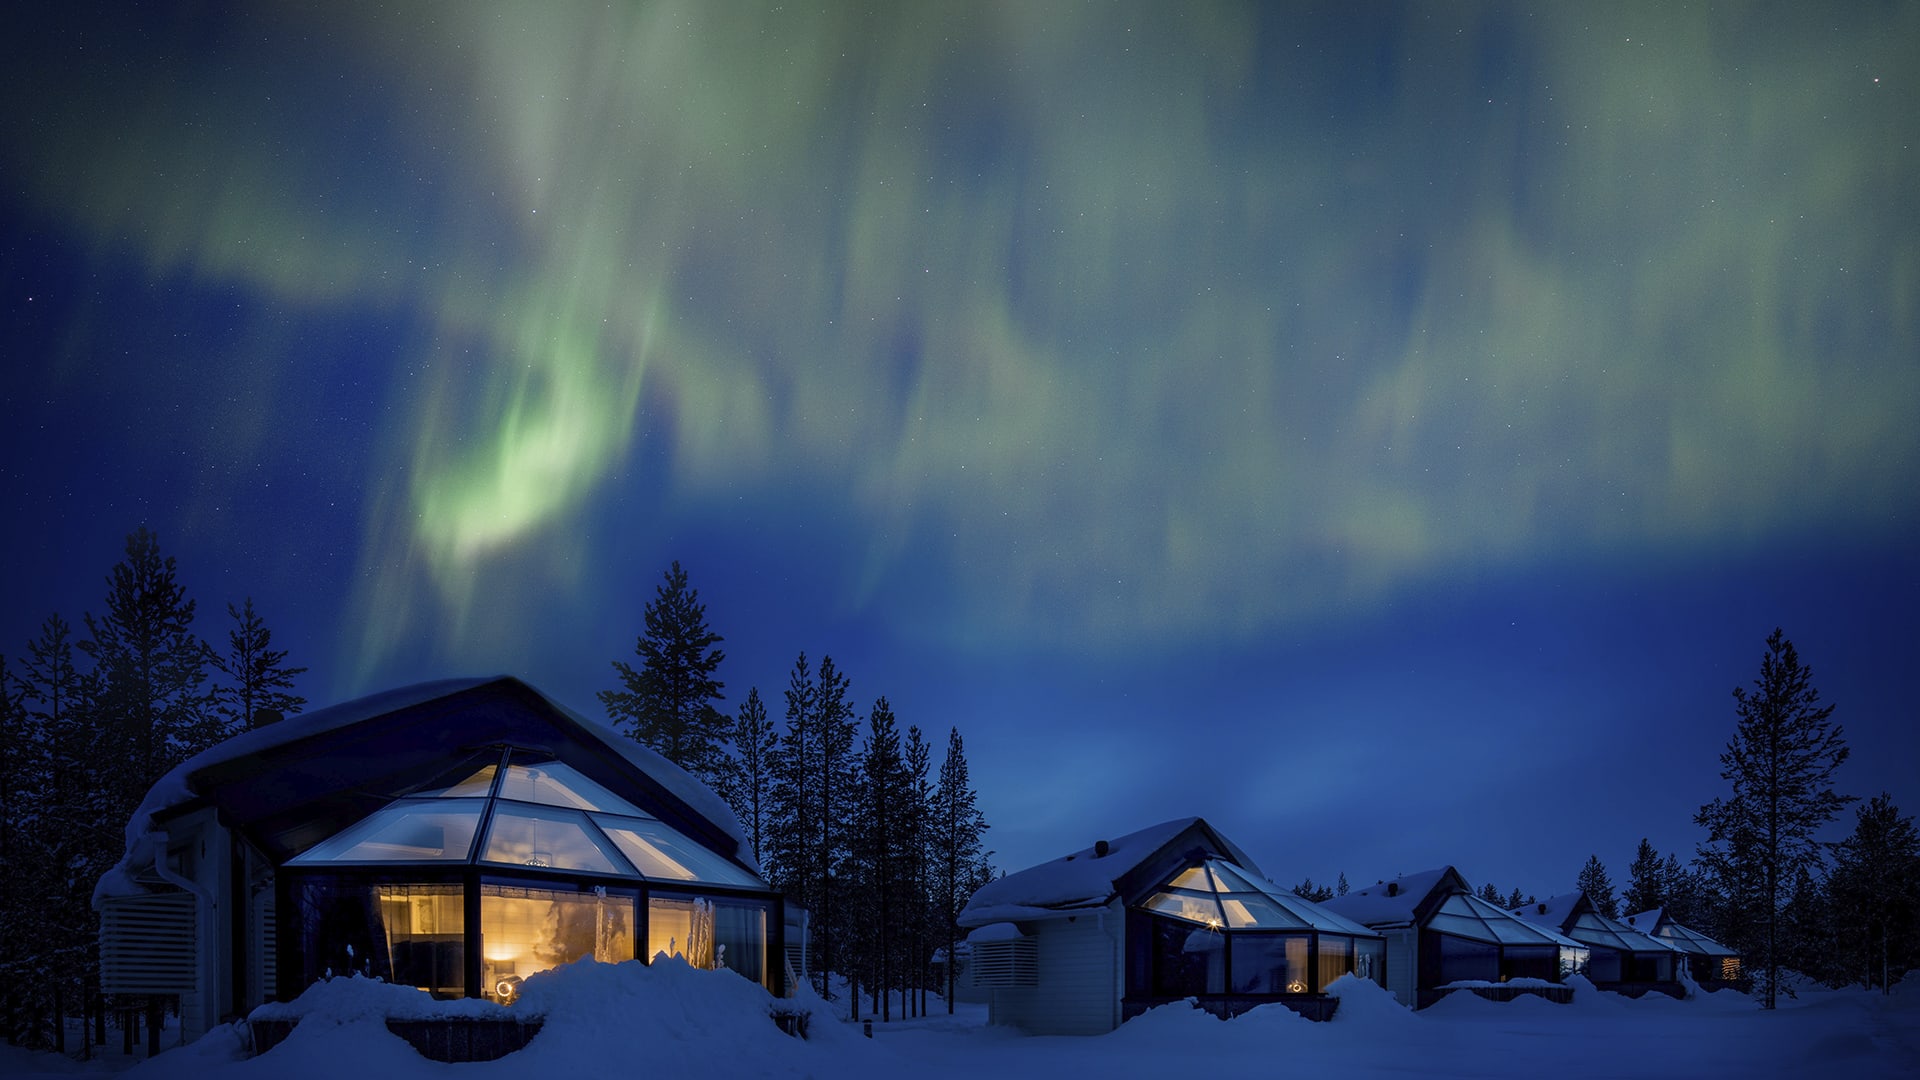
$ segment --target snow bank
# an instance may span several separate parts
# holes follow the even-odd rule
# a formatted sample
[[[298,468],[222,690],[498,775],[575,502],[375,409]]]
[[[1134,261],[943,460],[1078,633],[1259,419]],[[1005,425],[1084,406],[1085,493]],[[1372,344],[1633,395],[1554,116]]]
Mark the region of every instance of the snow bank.
[[[264,1004],[253,1011],[248,1019],[310,1021],[337,1024],[351,1023],[371,1019],[394,1019],[413,1020],[460,1017],[479,1018],[508,1018],[535,1014],[526,1011],[510,1012],[507,1007],[481,998],[437,999],[414,986],[398,985],[356,974],[316,982],[292,1002]]]
[[[1337,1024],[1388,1027],[1409,1023],[1415,1015],[1390,992],[1372,980],[1349,973],[1338,977],[1325,988],[1326,994],[1340,1000],[1331,1022]]]

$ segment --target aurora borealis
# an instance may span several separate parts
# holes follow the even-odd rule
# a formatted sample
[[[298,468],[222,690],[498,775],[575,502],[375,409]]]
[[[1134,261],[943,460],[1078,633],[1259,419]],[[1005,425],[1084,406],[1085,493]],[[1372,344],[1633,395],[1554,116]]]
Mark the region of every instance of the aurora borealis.
[[[1445,862],[1538,892],[1559,891],[1591,850],[1620,865],[1638,837],[1688,851],[1732,709],[1776,622],[1798,642],[1857,750],[1842,785],[1920,806],[1911,700],[1920,482],[1919,8],[1911,4],[998,4],[195,4],[169,13],[29,2],[1,14],[0,218],[8,345],[4,485],[10,583],[4,652],[56,608],[76,622],[132,525],[152,523],[209,615],[248,590],[312,676],[315,702],[435,676],[510,670],[586,711],[669,559],[683,560],[729,645],[728,691],[777,695],[794,652],[834,653],[866,699],[885,692],[905,723],[963,728],[1003,862],[1012,867],[1177,813],[1207,814],[1279,873],[1384,877]],[[1433,806],[1435,823],[1398,830],[1354,802]],[[1566,821],[1513,823],[1515,800],[1566,806]],[[1292,835],[1301,816],[1344,839]]]

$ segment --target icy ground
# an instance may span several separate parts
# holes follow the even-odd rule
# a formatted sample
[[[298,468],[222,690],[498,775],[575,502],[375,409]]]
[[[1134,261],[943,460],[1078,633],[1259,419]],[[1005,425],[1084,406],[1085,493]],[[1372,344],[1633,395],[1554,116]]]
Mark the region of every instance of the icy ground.
[[[304,1016],[291,1038],[268,1054],[246,1059],[231,1028],[128,1069],[115,1052],[87,1065],[0,1046],[0,1077],[122,1074],[128,1080],[290,1080],[491,1078],[657,1076],[892,1078],[927,1080],[1099,1075],[1164,1078],[1230,1069],[1263,1076],[1281,1070],[1360,1077],[1769,1077],[1920,1077],[1920,989],[1908,987],[1888,997],[1859,990],[1811,991],[1770,1014],[1728,991],[1685,1003],[1655,995],[1635,1002],[1582,987],[1574,1005],[1554,1005],[1532,997],[1499,1004],[1461,993],[1416,1016],[1369,982],[1342,980],[1342,1005],[1335,1021],[1315,1025],[1276,1005],[1225,1022],[1181,1005],[1154,1011],[1100,1037],[1030,1037],[984,1025],[985,1007],[962,1005],[956,1015],[874,1024],[875,1038],[861,1038],[858,1028],[816,1014],[809,1041],[787,1038],[767,1018],[768,996],[729,972],[696,972],[682,965],[586,964],[529,979],[520,1008],[547,1012],[547,1027],[526,1049],[494,1062],[450,1066],[427,1061],[386,1030],[378,1017],[415,991],[337,980],[282,1008]]]

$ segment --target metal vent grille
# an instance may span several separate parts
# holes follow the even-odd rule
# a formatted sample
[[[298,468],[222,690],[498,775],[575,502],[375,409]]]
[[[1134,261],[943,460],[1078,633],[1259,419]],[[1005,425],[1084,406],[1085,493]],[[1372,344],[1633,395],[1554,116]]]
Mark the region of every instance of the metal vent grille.
[[[974,987],[985,988],[1033,987],[1038,985],[1037,947],[1031,938],[1013,940],[972,942],[969,966]]]
[[[195,898],[185,891],[106,898],[102,904],[100,938],[102,992],[117,994],[183,994],[195,991],[196,948],[195,935]]]

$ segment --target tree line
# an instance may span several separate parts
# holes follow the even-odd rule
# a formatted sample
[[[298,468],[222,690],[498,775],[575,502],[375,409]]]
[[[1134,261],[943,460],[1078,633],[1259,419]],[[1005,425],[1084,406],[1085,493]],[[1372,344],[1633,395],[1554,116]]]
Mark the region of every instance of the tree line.
[[[933,956],[954,957],[959,909],[994,872],[982,838],[989,826],[978,807],[959,730],[950,728],[942,761],[936,772],[933,747],[917,725],[902,726],[886,696],[875,697],[862,720],[850,677],[826,654],[815,664],[802,650],[788,673],[782,721],[775,723],[757,686],[751,687],[731,717],[720,710],[724,638],[708,624],[704,603],[676,560],[645,607],[632,662],[613,661],[619,686],[598,694],[612,724],[715,788],[738,816],[748,848],[771,884],[808,912],[811,949],[810,975],[817,993],[833,997],[832,974],[847,980],[850,1017],[859,1019],[863,993],[874,1016],[925,1014],[935,979]],[[956,964],[944,964],[944,998],[952,1011]]]
[[[1645,837],[1638,845],[1624,893],[1618,896],[1598,855],[1590,857],[1575,881],[1601,913],[1613,918],[1661,908],[1674,920],[1741,952],[1762,1007],[1774,1008],[1781,994],[1794,994],[1789,971],[1834,987],[1856,983],[1885,991],[1920,963],[1920,833],[1885,792],[1856,807],[1853,831],[1836,842],[1819,836],[1858,797],[1837,791],[1835,775],[1850,754],[1832,704],[1822,702],[1808,665],[1779,628],[1770,635],[1754,686],[1734,689],[1736,728],[1719,759],[1727,793],[1700,806],[1693,821],[1708,832],[1687,864],[1675,852],[1662,856]]]
[[[64,1018],[76,1009],[89,1021],[109,1006],[99,994],[98,917],[90,903],[95,884],[123,856],[125,826],[150,787],[171,768],[229,736],[301,710],[306,700],[295,692],[295,679],[307,669],[289,665],[250,596],[228,606],[225,649],[218,649],[196,633],[197,603],[185,593],[174,557],[163,555],[156,534],[142,526],[126,536],[123,558],[107,573],[101,610],[84,614],[78,630],[58,613],[47,616],[21,653],[0,655],[0,1020],[8,1043],[65,1050]]]

